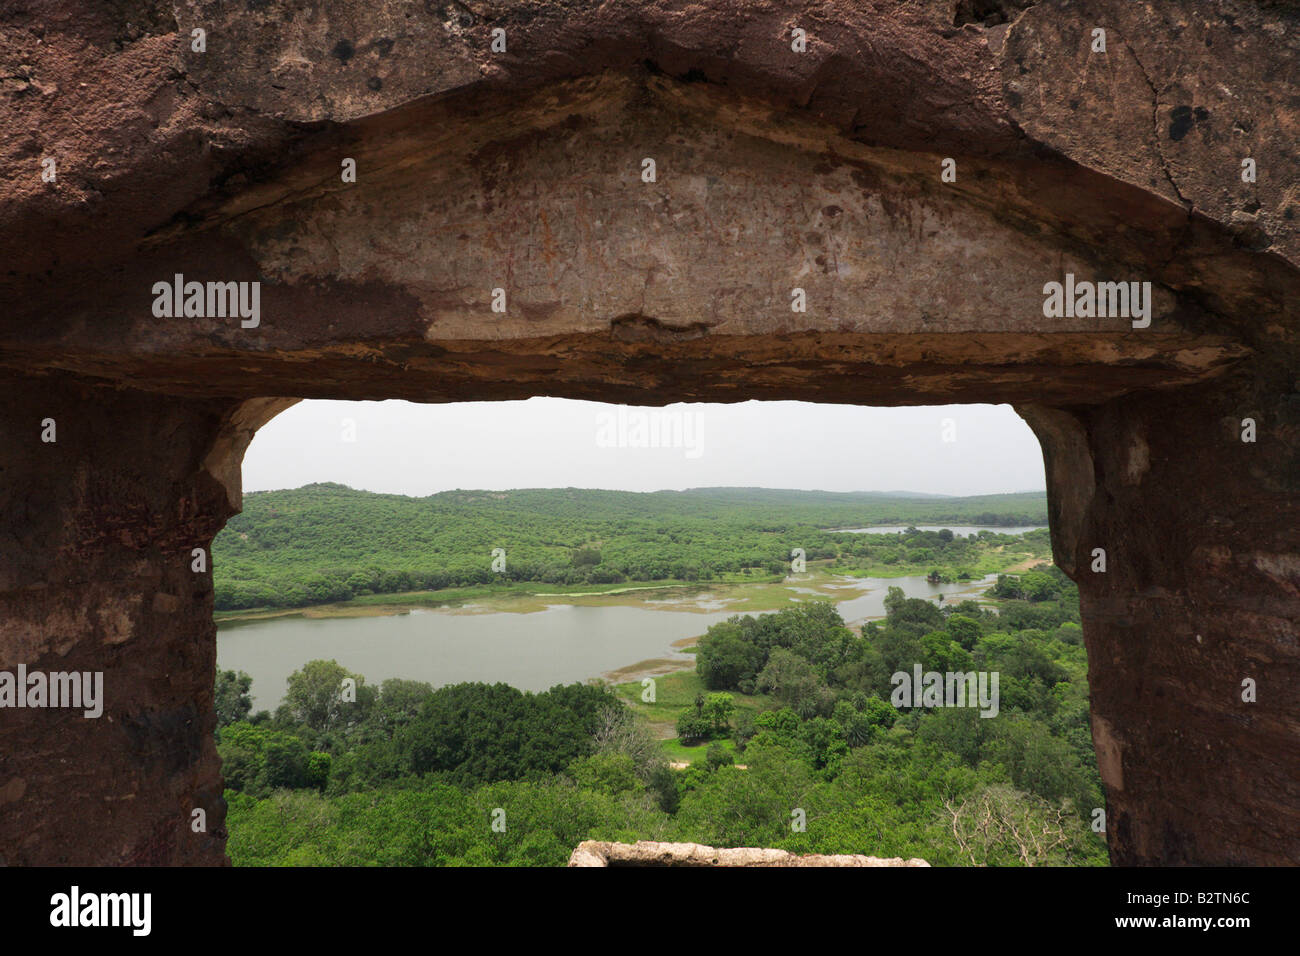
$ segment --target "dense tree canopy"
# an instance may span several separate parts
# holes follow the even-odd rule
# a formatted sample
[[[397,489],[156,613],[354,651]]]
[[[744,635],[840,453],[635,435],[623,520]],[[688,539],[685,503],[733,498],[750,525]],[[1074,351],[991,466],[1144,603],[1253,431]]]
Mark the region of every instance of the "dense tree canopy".
[[[230,852],[236,864],[362,865],[561,865],[581,840],[680,840],[725,846],[773,846],[801,852],[918,856],[936,864],[1025,865],[1105,863],[1105,841],[1090,829],[1093,808],[1104,806],[1088,728],[1086,668],[1074,586],[1055,569],[1043,567],[997,585],[1008,596],[994,609],[969,600],[946,608],[890,594],[887,619],[850,630],[829,603],[812,601],[770,615],[735,617],[710,629],[697,654],[701,690],[681,708],[677,729],[708,752],[685,770],[669,770],[660,747],[622,699],[605,686],[573,684],[534,695],[500,684],[460,684],[441,688],[397,679],[343,702],[331,688],[351,677],[359,688],[370,687],[332,662],[312,662],[290,678],[295,704],[222,725],[217,736],[228,788]],[[890,704],[891,674],[919,663],[926,669],[973,668],[1000,672],[1001,708],[995,720],[972,708],[900,708]],[[242,677],[230,673],[219,682],[237,702],[248,690]],[[239,717],[241,703],[224,710]]]
[[[1046,497],[1040,493],[963,498],[915,497],[726,488],[644,494],[584,489],[446,492],[420,499],[358,491],[336,484],[316,484],[293,490],[246,493],[242,514],[233,517],[212,545],[216,606],[219,610],[301,606],[351,600],[360,596],[511,582],[544,582],[557,585],[606,584],[630,581],[709,581],[747,571],[769,575],[787,572],[793,548],[803,548],[809,560],[831,559],[848,570],[881,566],[926,569],[936,561],[953,568],[954,577],[975,577],[974,567],[996,535],[984,531],[976,541],[935,530],[885,536],[839,533],[829,530],[883,524],[939,523],[1009,525],[1046,523]],[[493,571],[493,550],[505,550],[505,570]]]

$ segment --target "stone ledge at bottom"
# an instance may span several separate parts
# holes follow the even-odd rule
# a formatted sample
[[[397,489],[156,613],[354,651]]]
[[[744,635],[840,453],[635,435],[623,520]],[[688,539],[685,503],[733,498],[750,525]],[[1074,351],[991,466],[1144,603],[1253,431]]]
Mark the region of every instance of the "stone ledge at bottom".
[[[568,863],[570,867],[648,866],[740,867],[928,867],[929,863],[920,859],[883,858],[861,855],[801,855],[778,849],[764,848],[719,848],[691,843],[674,843],[643,841],[632,844],[592,841],[584,841],[575,849]]]

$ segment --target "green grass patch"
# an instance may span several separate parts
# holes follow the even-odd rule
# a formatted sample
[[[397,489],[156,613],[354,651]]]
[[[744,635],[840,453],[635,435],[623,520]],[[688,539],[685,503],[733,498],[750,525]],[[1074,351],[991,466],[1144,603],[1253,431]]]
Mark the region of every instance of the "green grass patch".
[[[685,763],[692,763],[705,760],[710,746],[715,743],[721,745],[733,758],[737,763],[744,763],[743,759],[737,756],[734,743],[731,739],[722,739],[693,746],[685,746],[676,738],[661,740],[660,745],[665,756],[670,762]]]
[[[639,681],[618,684],[613,688],[627,703],[632,711],[649,725],[650,729],[666,743],[670,741],[676,743],[676,723],[682,713],[693,708],[696,696],[710,693],[699,676],[694,670],[683,670],[656,677],[656,699],[653,704],[642,701],[641,696],[643,689]],[[731,691],[737,712],[746,711],[755,713],[772,708],[775,704],[769,694],[747,695]],[[688,752],[702,749],[682,747]]]

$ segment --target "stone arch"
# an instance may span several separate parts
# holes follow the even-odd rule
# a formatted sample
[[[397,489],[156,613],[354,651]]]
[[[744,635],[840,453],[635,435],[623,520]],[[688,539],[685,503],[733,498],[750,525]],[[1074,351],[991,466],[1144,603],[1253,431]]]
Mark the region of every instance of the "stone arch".
[[[192,574],[187,560],[239,506],[238,460],[257,426],[298,397],[397,398],[435,402],[551,395],[648,404],[776,398],[868,404],[1013,402],[1044,443],[1056,559],[1081,585],[1098,760],[1108,788],[1111,856],[1118,863],[1280,863],[1300,860],[1296,683],[1300,564],[1295,557],[1300,416],[1295,370],[1300,248],[1295,196],[1294,15],[1244,2],[1231,24],[1194,2],[1107,5],[1062,18],[1048,4],[1000,5],[977,23],[942,2],[835,11],[788,1],[739,11],[730,3],[337,4],[319,18],[291,8],[196,3],[127,31],[111,11],[86,12],[47,32],[38,52],[25,13],[0,21],[6,37],[52,71],[80,49],[106,82],[56,95],[34,85],[0,140],[14,169],[41,143],[60,154],[60,180],[6,179],[0,286],[15,307],[0,320],[0,370],[13,397],[0,412],[11,451],[0,468],[0,669],[103,670],[112,695],[103,721],[10,710],[0,725],[0,843],[7,863],[222,863],[221,780],[211,739],[215,637],[210,579]],[[1151,282],[1151,326],[1122,317],[1044,317],[1043,286],[1070,273],[1083,280]],[[214,315],[159,318],[153,286],[180,274],[188,281],[261,283],[257,323]],[[1109,23],[1110,51],[1099,61],[1085,39],[1095,17]],[[793,23],[809,23],[810,52],[795,55],[786,40]],[[1250,184],[1237,175],[1244,149],[1270,174]],[[494,25],[507,30],[508,52],[493,55],[486,39]],[[201,24],[211,40],[201,55],[183,41]],[[193,807],[208,809],[208,833],[188,829]],[[1260,683],[1258,702],[1241,701],[1242,678]],[[39,441],[43,419],[58,421],[57,443]],[[1241,441],[1242,419],[1258,422],[1258,441]],[[340,179],[342,159],[357,160],[357,182]],[[957,182],[939,178],[946,157],[957,159]],[[657,158],[654,183],[640,177],[644,157]],[[806,292],[808,311],[791,311],[793,288]],[[1091,571],[1095,548],[1107,551],[1106,573]],[[506,312],[491,311],[493,289],[505,290]]]

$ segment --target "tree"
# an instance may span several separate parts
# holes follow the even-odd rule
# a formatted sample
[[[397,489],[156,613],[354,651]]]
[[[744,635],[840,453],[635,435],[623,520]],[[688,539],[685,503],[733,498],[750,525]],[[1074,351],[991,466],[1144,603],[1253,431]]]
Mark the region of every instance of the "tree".
[[[592,739],[597,753],[611,753],[627,756],[632,762],[639,777],[644,781],[652,781],[661,767],[667,765],[662,752],[644,723],[637,720],[631,711],[621,703],[611,702],[600,711],[598,724]]]
[[[961,614],[952,614],[947,621],[946,628],[951,638],[967,651],[973,650],[981,634],[981,629],[977,621]]]
[[[1057,581],[1049,574],[1034,570],[1026,573],[1021,577],[1021,587],[1027,599],[1034,602],[1054,599],[1059,593],[1060,587]]]
[[[221,758],[227,787],[232,790],[248,792],[258,796],[265,796],[275,789],[313,787],[322,786],[328,771],[328,757],[322,754],[313,762],[306,745],[298,736],[266,727],[255,727],[243,721],[223,729],[217,750]],[[326,758],[323,767],[320,758]]]
[[[217,717],[217,727],[224,727],[246,719],[252,707],[251,689],[251,678],[246,672],[220,671],[216,675],[214,705]]]
[[[307,755],[304,777],[307,785],[313,787],[319,791],[324,791],[329,778],[332,762],[330,754],[318,751],[313,751]]]
[[[735,709],[733,696],[729,693],[718,692],[707,695],[700,712],[700,716],[709,722],[711,736],[724,736],[730,733],[730,721]]]
[[[277,712],[277,717],[298,724],[303,724],[319,732],[343,729],[361,722],[367,714],[377,695],[376,690],[365,685],[363,676],[348,671],[335,661],[316,660],[308,662],[300,671],[295,671],[287,680],[288,688],[284,701]]]
[[[749,640],[744,633],[741,625],[732,620],[711,626],[697,647],[696,660],[696,671],[710,690],[735,690],[743,681],[752,681],[763,665],[765,657],[764,651]]]
[[[677,783],[676,773],[666,763],[662,763],[655,770],[647,786],[647,790],[654,796],[659,807],[664,813],[675,814],[681,802],[681,791]]]
[[[867,699],[861,712],[868,720],[873,727],[888,729],[893,726],[898,717],[898,711],[887,702],[879,697],[873,695]]]
[[[888,618],[893,618],[906,600],[906,595],[901,587],[891,585],[887,588],[887,592],[883,604]]]
[[[406,725],[417,717],[423,704],[434,692],[430,683],[398,678],[390,678],[381,683],[378,696],[368,716],[368,724],[380,733],[386,734],[398,727]]]
[[[677,816],[681,833],[687,840],[718,846],[779,846],[789,835],[792,808],[807,808],[812,773],[807,764],[779,744],[761,748],[757,739],[746,755],[747,772],[711,773],[703,784],[683,796]]]
[[[942,801],[951,834],[962,854],[973,865],[1069,865],[1084,862],[1099,855],[1099,847],[1079,818],[1042,800],[1003,785],[988,786],[965,799],[947,798]]]
[[[715,742],[709,746],[706,752],[706,763],[709,770],[712,771],[717,769],[722,766],[734,765],[734,759],[730,752],[720,743]]]
[[[967,671],[971,664],[971,654],[951,639],[946,631],[934,631],[925,635],[921,640],[921,644],[923,655],[921,659],[923,670],[943,673]]]
[[[712,723],[697,712],[688,710],[684,712],[679,716],[676,726],[677,735],[684,744],[691,745],[699,743],[709,738],[712,730]]]
[[[829,713],[834,697],[814,668],[805,660],[789,650],[779,647],[773,649],[763,670],[757,680],[757,687],[763,691],[770,691],[777,700],[805,716],[812,716],[819,713]]]
[[[505,684],[466,683],[441,687],[424,702],[419,717],[396,732],[393,742],[400,759],[388,776],[438,774],[442,779],[464,785],[525,778],[561,772],[576,759],[595,751],[594,739],[603,722],[603,712],[618,701],[606,687],[575,684],[555,687],[541,694],[528,693]],[[379,743],[364,748],[364,753],[383,759],[385,750]]]
[[[347,579],[346,584],[347,588],[355,595],[368,594],[373,592],[374,588],[377,584],[377,576],[370,573],[358,571],[354,573]]]
[[[580,758],[570,765],[569,773],[580,787],[613,796],[626,792],[635,792],[641,788],[634,762],[629,755],[611,752],[603,752]]]
[[[849,750],[843,727],[838,722],[822,717],[816,717],[804,721],[800,728],[800,736],[809,749],[814,769],[825,770],[827,778],[833,778],[838,770],[839,763]]]
[[[891,601],[895,590],[902,594],[901,590],[890,587],[890,596],[886,598],[887,622],[894,625],[916,625],[928,630],[944,627],[944,615],[937,605],[927,600],[916,598],[906,598]]]

